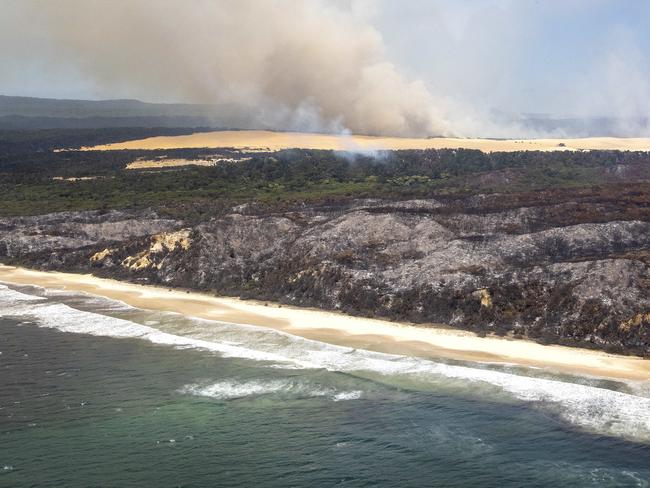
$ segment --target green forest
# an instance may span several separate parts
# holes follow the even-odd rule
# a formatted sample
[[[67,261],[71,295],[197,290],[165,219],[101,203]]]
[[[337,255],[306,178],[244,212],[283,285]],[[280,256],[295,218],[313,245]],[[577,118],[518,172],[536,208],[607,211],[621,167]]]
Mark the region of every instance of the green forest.
[[[347,200],[357,198],[404,198],[447,197],[479,193],[518,193],[550,189],[589,188],[647,179],[649,153],[620,151],[547,152],[533,151],[484,153],[476,150],[406,150],[361,154],[311,150],[286,150],[274,153],[246,153],[225,149],[205,149],[90,151],[77,151],[77,147],[156,135],[186,132],[167,129],[100,129],[92,130],[0,131],[0,215],[26,215],[58,211],[155,207],[188,218],[211,213],[236,204],[253,201],[270,206]],[[174,168],[133,170],[125,169],[128,164],[141,158],[199,159],[217,157],[227,159],[211,167],[189,166]],[[626,168],[625,179],[619,175],[619,168]],[[640,193],[648,194],[642,182]]]

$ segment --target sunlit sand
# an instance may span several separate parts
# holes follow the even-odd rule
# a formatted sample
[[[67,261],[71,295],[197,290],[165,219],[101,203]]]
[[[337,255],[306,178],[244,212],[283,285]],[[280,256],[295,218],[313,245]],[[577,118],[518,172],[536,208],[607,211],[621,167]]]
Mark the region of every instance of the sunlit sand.
[[[342,345],[384,352],[423,357],[439,357],[460,360],[510,364],[545,368],[566,373],[591,375],[599,377],[647,381],[650,377],[650,362],[637,357],[619,356],[596,351],[552,345],[542,345],[526,340],[512,340],[496,337],[481,338],[470,332],[443,327],[421,326],[375,319],[349,316],[339,313],[222,297],[152,286],[146,286],[99,278],[89,275],[37,271],[0,265],[0,282],[35,285],[50,288],[61,288],[76,292],[86,292],[122,301],[132,306],[145,309],[173,312],[207,319],[269,327],[307,338]]]
[[[617,150],[650,151],[650,138],[622,138],[604,137],[569,139],[547,139],[511,140],[444,138],[409,138],[344,135],[246,130],[240,131],[223,131],[205,132],[176,136],[162,136],[83,148],[87,150],[156,149],[189,148],[231,148],[256,151],[265,150],[273,151],[291,148],[356,151],[415,149],[460,149],[475,149],[487,152],[503,151],[510,152],[526,150],[554,151],[561,150]]]

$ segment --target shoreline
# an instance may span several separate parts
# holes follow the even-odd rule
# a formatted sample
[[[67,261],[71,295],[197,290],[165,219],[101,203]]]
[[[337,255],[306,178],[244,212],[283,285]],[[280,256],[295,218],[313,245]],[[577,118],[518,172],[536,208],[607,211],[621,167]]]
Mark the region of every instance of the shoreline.
[[[214,296],[198,292],[166,288],[161,286],[136,284],[84,274],[43,271],[0,265],[0,283],[37,286],[46,288],[88,293],[119,301],[140,309],[177,313],[188,316],[218,321],[267,327],[305,338],[333,344],[381,352],[434,359],[438,358],[539,368],[566,374],[584,375],[619,380],[650,381],[650,362],[638,357],[617,355],[594,350],[556,345],[542,345],[528,340],[497,337],[478,337],[475,333],[439,326],[431,327],[346,315],[342,313],[282,305],[275,303]]]

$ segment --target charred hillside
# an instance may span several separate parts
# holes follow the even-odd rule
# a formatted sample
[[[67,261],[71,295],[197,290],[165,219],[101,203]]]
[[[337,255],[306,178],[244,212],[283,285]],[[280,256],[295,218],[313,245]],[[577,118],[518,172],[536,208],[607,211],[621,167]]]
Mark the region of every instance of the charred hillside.
[[[183,150],[87,152],[30,150],[37,135],[4,135],[12,150],[0,154],[0,262],[44,269],[93,273],[100,276],[341,311],[354,314],[427,324],[442,323],[483,334],[496,334],[650,356],[650,157],[647,153],[610,151],[490,153],[462,150],[401,151],[371,155],[340,154],[327,151],[289,151],[247,154],[233,150],[187,149]],[[128,170],[126,166],[137,159],[202,159],[208,157],[222,161],[210,167],[187,166],[169,169]],[[74,132],[52,133],[51,147],[88,136]],[[91,138],[114,137],[114,133],[93,133]]]
[[[598,190],[541,192],[524,195],[478,195],[452,199],[422,199],[404,200],[366,199],[337,204],[304,206],[273,212],[254,204],[240,205],[196,225],[159,216],[155,211],[76,212],[0,220],[0,252],[3,261],[38,268],[93,273],[100,276],[315,307],[425,324],[442,323],[484,334],[496,334],[645,355],[650,354],[650,229],[646,203],[638,201],[640,188],[622,190],[616,203]]]

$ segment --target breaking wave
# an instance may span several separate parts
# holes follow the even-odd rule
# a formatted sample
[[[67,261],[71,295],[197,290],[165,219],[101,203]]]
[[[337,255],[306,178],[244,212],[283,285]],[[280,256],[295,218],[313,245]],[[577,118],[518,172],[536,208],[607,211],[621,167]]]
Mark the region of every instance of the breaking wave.
[[[363,394],[361,390],[340,391],[334,388],[314,384],[296,379],[275,379],[273,380],[258,380],[241,382],[232,380],[219,382],[211,384],[195,384],[187,385],[181,389],[181,393],[189,394],[223,400],[265,395],[272,395],[282,397],[300,398],[317,397],[325,397],[335,401],[352,400],[361,398]]]
[[[502,371],[447,364],[421,359],[348,348],[305,339],[265,328],[192,320],[192,327],[184,329],[177,324],[183,321],[177,317],[160,322],[149,321],[159,327],[177,327],[168,332],[132,321],[77,309],[65,304],[19,292],[0,284],[0,317],[15,317],[32,320],[39,326],[67,332],[118,338],[134,338],[175,347],[208,350],[224,356],[267,362],[269,366],[287,369],[321,369],[358,375],[382,382],[414,385],[436,390],[461,390],[488,398],[507,398],[525,402],[545,410],[584,430],[646,442],[650,441],[650,398],[642,396],[644,389],[639,388],[636,395],[599,387],[552,379],[525,376]],[[301,382],[292,378],[260,381],[222,381],[217,383],[187,385],[183,392],[221,399],[271,394],[298,397],[320,396],[334,400],[362,398],[362,391],[340,391],[331,387]]]

